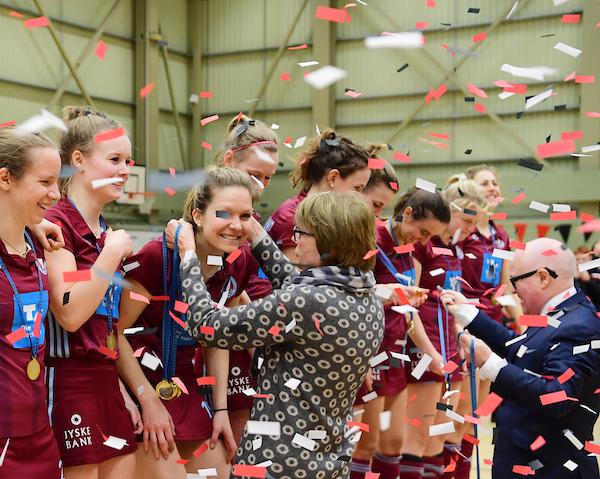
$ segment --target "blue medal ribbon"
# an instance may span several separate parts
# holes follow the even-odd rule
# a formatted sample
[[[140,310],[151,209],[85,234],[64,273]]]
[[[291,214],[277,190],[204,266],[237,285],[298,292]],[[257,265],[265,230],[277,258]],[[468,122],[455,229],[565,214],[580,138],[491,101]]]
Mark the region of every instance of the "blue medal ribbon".
[[[472,414],[474,418],[478,417],[475,411],[477,407],[477,388],[476,377],[475,354],[475,340],[471,338],[470,345],[470,359],[471,359],[469,367],[470,377],[471,398]],[[480,445],[476,444],[476,463],[477,479],[480,479],[480,467],[479,446]],[[474,434],[475,438],[478,438],[478,425],[474,423]]]

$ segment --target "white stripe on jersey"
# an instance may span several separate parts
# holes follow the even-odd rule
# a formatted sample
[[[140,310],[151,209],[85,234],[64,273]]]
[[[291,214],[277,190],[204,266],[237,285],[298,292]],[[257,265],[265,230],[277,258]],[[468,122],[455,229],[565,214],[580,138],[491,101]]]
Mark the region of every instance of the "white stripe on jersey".
[[[52,415],[54,403],[54,380],[55,368],[50,366],[47,370],[47,377],[48,375],[47,383],[49,395],[48,396],[48,415],[51,427],[52,425]]]

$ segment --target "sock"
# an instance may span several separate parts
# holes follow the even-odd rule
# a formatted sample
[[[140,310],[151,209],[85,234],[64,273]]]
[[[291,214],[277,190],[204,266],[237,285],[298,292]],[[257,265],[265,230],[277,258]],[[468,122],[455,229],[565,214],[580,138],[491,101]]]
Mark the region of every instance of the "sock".
[[[423,457],[424,468],[423,479],[427,478],[436,479],[441,478],[443,473],[444,467],[444,457],[443,452],[435,456],[427,456]]]
[[[364,479],[366,473],[371,472],[370,460],[366,460],[354,458],[352,458],[350,469],[351,470],[350,479]]]
[[[372,463],[372,472],[376,472],[380,474],[379,479],[397,479],[400,472],[400,462],[401,456],[389,456],[379,452],[377,452],[374,457]]]
[[[458,462],[459,458],[458,452],[461,446],[460,444],[450,443],[446,442],[444,446],[443,457],[444,455],[444,466],[445,470],[454,460],[454,467],[449,471],[442,474],[442,479],[450,479],[455,476],[456,466]]]
[[[403,479],[423,479],[423,458],[416,456],[404,454],[400,461],[400,477]]]
[[[471,462],[473,451],[474,446],[470,441],[463,440],[460,447],[460,451],[462,455],[459,455],[459,459],[457,463],[455,474],[455,479],[469,479],[471,467]]]

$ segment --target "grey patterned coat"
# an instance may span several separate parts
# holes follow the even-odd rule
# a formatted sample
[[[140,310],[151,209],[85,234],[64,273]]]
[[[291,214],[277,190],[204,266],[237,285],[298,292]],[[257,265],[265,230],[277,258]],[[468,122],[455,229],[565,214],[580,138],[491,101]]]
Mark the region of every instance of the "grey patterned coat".
[[[267,465],[267,473],[274,478],[347,478],[349,474],[348,462],[353,452],[353,445],[347,436],[354,400],[367,372],[369,359],[378,352],[384,329],[384,313],[382,304],[373,292],[374,276],[354,268],[314,268],[299,274],[266,234],[252,250],[275,287],[273,294],[249,304],[232,308],[216,309],[203,281],[199,261],[194,254],[186,255],[181,265],[183,297],[189,305],[188,315],[190,332],[202,346],[235,349],[264,347],[264,360],[257,379],[257,393],[270,395],[268,399],[255,399],[250,421],[268,421],[281,423],[281,436],[261,436],[262,442],[259,447],[253,448],[253,439],[259,437],[245,430],[235,461],[240,464]],[[200,333],[200,326],[214,326],[214,336],[207,336]],[[299,386],[284,384],[291,379],[300,380]]]

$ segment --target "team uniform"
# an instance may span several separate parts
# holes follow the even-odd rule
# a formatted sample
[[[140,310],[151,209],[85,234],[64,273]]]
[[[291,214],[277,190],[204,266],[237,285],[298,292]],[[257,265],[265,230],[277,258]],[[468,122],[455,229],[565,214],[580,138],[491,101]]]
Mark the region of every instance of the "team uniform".
[[[58,448],[48,420],[44,374],[45,368],[44,360],[46,344],[45,316],[48,310],[48,279],[42,248],[28,237],[31,249],[24,258],[18,255],[8,253],[3,242],[0,242],[1,276],[0,283],[0,383],[4,387],[0,399],[0,456],[3,460],[0,466],[0,478],[33,477],[56,479],[62,477],[62,467]]]
[[[471,287],[465,286],[464,293],[467,297],[478,298],[481,304],[480,308],[484,310],[488,316],[498,322],[502,322],[502,305],[493,304],[491,299],[500,285],[503,260],[492,256],[494,249],[510,251],[509,245],[510,241],[508,235],[504,229],[490,221],[490,237],[486,238],[477,229],[461,243],[465,256],[462,266],[464,279],[468,282]]]
[[[295,243],[292,238],[293,233],[293,229],[295,225],[295,213],[299,204],[307,197],[307,192],[303,190],[298,195],[283,202],[265,223],[264,227],[274,241],[277,246],[282,250],[286,248],[295,247]]]
[[[394,358],[391,353],[405,354],[406,349],[407,327],[405,316],[392,310],[392,304],[384,305],[385,317],[385,326],[383,340],[378,353],[386,352],[388,359],[383,363],[373,368],[373,390],[380,396],[393,396],[398,394],[406,388],[407,384],[404,364],[398,358]],[[377,284],[396,283],[401,283],[411,287],[415,282],[415,270],[411,252],[399,254],[393,249],[400,245],[390,224],[391,234],[386,226],[386,222],[378,222],[376,229],[378,251],[374,272]],[[357,404],[363,404],[362,397],[366,395],[368,391],[364,383],[357,395]],[[401,274],[400,279],[395,273]]]
[[[119,315],[119,303],[121,288],[118,282],[112,282],[93,315],[76,332],[69,332],[62,328],[55,317],[49,314],[47,359],[48,367],[48,411],[65,467],[99,463],[120,456],[133,453],[137,447],[134,435],[132,422],[119,389],[118,376],[115,360],[106,355],[107,350],[118,354],[116,347],[116,325]],[[104,245],[105,232],[97,239],[77,209],[68,198],[63,198],[47,212],[46,219],[61,226],[66,248],[76,259],[77,270],[87,270],[92,267]],[[113,447],[103,444],[108,439],[118,443]],[[101,216],[101,225],[107,225]],[[113,440],[111,436],[124,441]]]
[[[432,344],[439,353],[446,356],[446,360],[452,359],[456,362],[457,343],[453,316],[445,311],[439,300],[436,290],[438,286],[460,292],[460,280],[456,279],[461,276],[464,253],[460,245],[446,245],[437,235],[424,245],[415,242],[414,258],[422,265],[419,286],[430,290],[427,300],[419,307],[419,314],[425,330]],[[442,382],[444,378],[430,371],[426,371],[419,380],[409,374],[407,375],[409,383],[426,382]],[[415,368],[423,354],[409,338],[408,343],[411,362],[410,366],[411,370]],[[452,379],[460,379],[458,369]],[[439,321],[441,316],[442,334],[438,325]]]
[[[175,426],[178,440],[202,440],[210,437],[212,429],[212,413],[204,391],[198,388],[196,378],[204,375],[202,350],[188,334],[184,334],[177,345],[174,373],[185,385],[189,394],[184,394],[163,403],[171,415]],[[166,266],[167,279],[171,277],[171,254],[167,254],[167,265],[163,261],[163,242],[161,237],[149,242],[135,255],[128,259],[125,267],[136,264],[135,268],[128,271],[127,278],[139,282],[153,296],[162,296],[169,293],[165,290],[164,275]],[[249,250],[244,247],[241,255],[231,264],[223,262],[224,267],[213,275],[207,282],[210,294],[217,303],[223,297],[224,305],[228,304],[245,289],[251,276],[253,264],[258,264],[254,261],[249,261],[251,254]],[[151,301],[139,317],[134,326],[153,331],[127,337],[135,350],[144,346],[146,352],[156,354],[165,364],[163,341],[165,328],[175,326],[173,321],[166,325],[163,320],[164,301]],[[252,398],[245,395],[243,391],[253,386],[248,371],[249,361],[247,351],[238,351],[230,355],[230,374],[228,388],[228,406],[230,410],[250,408],[252,404]],[[150,383],[155,386],[164,378],[164,371],[160,368],[154,371],[148,368],[142,367]]]

